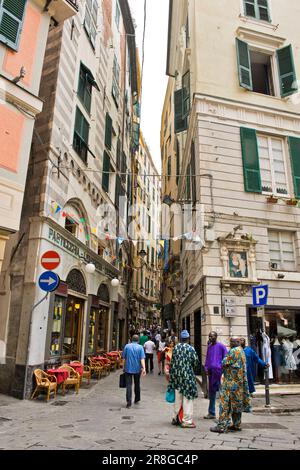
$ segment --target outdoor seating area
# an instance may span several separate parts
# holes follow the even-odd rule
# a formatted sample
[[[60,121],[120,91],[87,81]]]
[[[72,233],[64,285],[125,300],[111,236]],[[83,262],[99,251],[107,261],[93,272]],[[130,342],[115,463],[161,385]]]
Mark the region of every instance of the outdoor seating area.
[[[35,388],[31,396],[31,399],[37,398],[43,392],[46,396],[46,401],[49,401],[52,392],[55,398],[58,390],[61,390],[61,395],[65,396],[66,391],[72,386],[76,394],[78,394],[84,379],[89,387],[92,379],[98,380],[123,367],[124,363],[122,357],[122,351],[112,351],[106,352],[102,351],[100,356],[88,356],[85,364],[77,360],[73,360],[68,363],[64,363],[48,369],[44,371],[40,369],[34,370],[33,375],[35,382]]]

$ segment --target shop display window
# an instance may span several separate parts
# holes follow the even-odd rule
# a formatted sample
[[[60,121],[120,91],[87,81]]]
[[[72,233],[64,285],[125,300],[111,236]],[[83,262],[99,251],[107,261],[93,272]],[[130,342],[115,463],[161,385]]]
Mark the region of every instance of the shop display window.
[[[269,371],[271,381],[278,384],[295,383],[300,383],[300,310],[284,309],[266,309],[263,317],[259,316],[256,309],[250,309],[250,345],[259,355],[264,361],[266,353],[269,353],[270,373]],[[257,370],[257,380],[263,381],[263,371]]]
[[[56,296],[54,301],[53,316],[52,330],[51,334],[50,351],[50,356],[56,356],[60,355],[61,342],[62,328],[62,319],[64,304],[64,298]]]

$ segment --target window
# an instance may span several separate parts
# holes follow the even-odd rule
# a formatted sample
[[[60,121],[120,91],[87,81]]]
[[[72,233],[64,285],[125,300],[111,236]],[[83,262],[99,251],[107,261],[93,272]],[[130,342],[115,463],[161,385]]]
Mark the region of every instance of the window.
[[[167,171],[168,179],[169,181],[172,173],[172,165],[171,156],[169,156],[168,158],[167,167]]]
[[[79,78],[78,91],[78,95],[80,98],[87,112],[90,112],[91,108],[92,87],[94,80],[94,78],[89,70],[81,62],[80,69]]]
[[[149,215],[147,216],[148,224],[147,222],[148,230],[149,235],[151,232],[151,218]]]
[[[259,51],[250,48],[246,42],[237,39],[237,54],[240,86],[251,91],[267,95],[274,96],[279,95],[279,88],[281,97],[286,97],[296,92],[298,88],[294,64],[293,54],[291,45],[279,49],[272,54]],[[276,58],[278,66],[278,78],[277,80],[275,72],[276,68]]]
[[[251,17],[261,20],[270,22],[271,21],[268,3],[268,0],[244,0],[244,3],[245,15]]]
[[[117,1],[116,3],[116,7],[115,18],[115,22],[117,26],[117,27],[119,31],[120,17],[120,9]]]
[[[284,151],[284,141],[279,138],[275,138],[267,136],[258,135],[259,160],[260,164],[262,185],[262,191],[279,195],[289,195],[287,176],[286,165]]]
[[[109,114],[107,113],[106,112],[106,116],[105,135],[105,146],[110,150],[111,150],[112,144],[112,120]]]
[[[19,46],[22,28],[24,20],[26,3],[27,0],[0,0],[0,42],[4,43],[9,47],[17,51]]]
[[[105,151],[104,150],[103,162],[103,166],[102,183],[102,187],[107,193],[109,192],[110,172],[110,158],[107,152]]]
[[[294,234],[290,232],[272,231],[270,230],[268,233],[269,238],[269,242],[270,262],[275,264],[279,270],[291,271],[295,271],[296,267],[295,260]]]
[[[87,34],[94,49],[95,49],[96,37],[97,31],[97,27],[98,5],[98,1],[96,0],[86,0],[86,9],[84,23],[84,27]]]
[[[76,223],[72,218],[67,216],[65,220],[65,229],[69,232],[76,237],[77,235],[77,229],[78,225]]]
[[[183,117],[186,119],[190,112],[190,73],[189,71],[184,74],[184,75],[182,79],[183,101],[183,105],[182,103],[183,109]],[[170,128],[170,132],[171,134],[171,130]]]
[[[73,143],[73,147],[76,152],[85,163],[87,162],[88,143],[89,133],[89,125],[87,121],[78,107],[77,106],[76,111],[75,125]]]
[[[275,94],[274,89],[273,74],[272,69],[271,56],[269,55],[254,51],[250,51],[250,56],[252,79],[253,91],[259,93],[267,95],[274,96]]]
[[[116,55],[114,55],[113,70],[112,89],[112,95],[114,99],[117,106],[118,106],[119,100],[119,96],[120,92],[119,87],[120,73],[120,69]]]

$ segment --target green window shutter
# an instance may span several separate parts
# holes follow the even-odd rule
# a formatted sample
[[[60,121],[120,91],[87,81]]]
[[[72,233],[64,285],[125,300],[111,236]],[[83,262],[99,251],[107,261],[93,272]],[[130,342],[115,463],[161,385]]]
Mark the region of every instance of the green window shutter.
[[[300,199],[300,139],[298,138],[293,137],[289,137],[288,142],[289,140],[289,145],[291,160],[293,177],[294,183],[295,197]]]
[[[110,169],[110,158],[108,154],[104,150],[103,163],[103,168],[102,185],[102,189],[103,187],[104,191],[109,192],[109,185],[110,173],[109,175]]]
[[[116,175],[116,181],[115,198],[115,203],[116,207],[119,207],[119,198],[121,194],[121,179],[119,175]]]
[[[197,197],[196,184],[197,180],[196,175],[196,169],[195,150],[195,145],[194,141],[192,141],[191,148],[191,170],[192,178],[191,176],[192,186],[192,199],[193,203],[196,203],[197,201]]]
[[[175,118],[174,126],[175,132],[176,133],[182,132],[186,130],[187,130],[187,118],[183,118],[183,100],[184,94],[182,89],[175,91],[174,96]]]
[[[290,45],[278,50],[277,51],[277,56],[279,67],[279,76],[281,91],[281,96],[286,97],[296,92],[298,89],[297,81],[294,64],[292,48]]]
[[[190,112],[190,71],[187,71],[184,75],[182,79],[183,100],[183,118],[187,118]]]
[[[22,28],[25,14],[25,9],[27,0],[0,0],[0,42],[4,43],[8,46],[15,50],[18,50]]]
[[[106,118],[105,137],[105,146],[110,150],[111,150],[112,144],[112,120],[108,113],[106,114]]]
[[[252,91],[253,89],[251,66],[249,48],[247,43],[236,38],[237,55],[239,75],[240,86],[247,89]]]
[[[252,129],[244,128],[240,128],[243,163],[244,175],[245,192],[250,192],[261,193],[262,189],[261,176],[260,171],[259,156],[257,140],[256,131]]]

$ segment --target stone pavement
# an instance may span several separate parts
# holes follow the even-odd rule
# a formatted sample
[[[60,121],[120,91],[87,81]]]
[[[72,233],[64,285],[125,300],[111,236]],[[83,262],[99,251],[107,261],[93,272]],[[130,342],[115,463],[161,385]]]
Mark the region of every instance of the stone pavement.
[[[142,379],[142,402],[138,405],[133,405],[131,409],[125,409],[125,390],[118,388],[119,372],[111,373],[109,377],[91,382],[90,386],[84,385],[77,396],[72,390],[63,397],[59,394],[47,404],[43,396],[33,401],[20,401],[0,394],[0,449],[12,450],[21,449],[36,450],[52,449],[109,450],[218,450],[265,449],[269,450],[282,449],[300,449],[300,413],[272,414],[243,414],[243,431],[238,433],[218,434],[210,433],[209,428],[215,423],[201,419],[207,411],[208,401],[200,397],[195,401],[194,418],[197,425],[197,429],[181,429],[171,425],[172,405],[167,404],[164,399],[167,382],[163,376],[158,376],[156,372]]]

